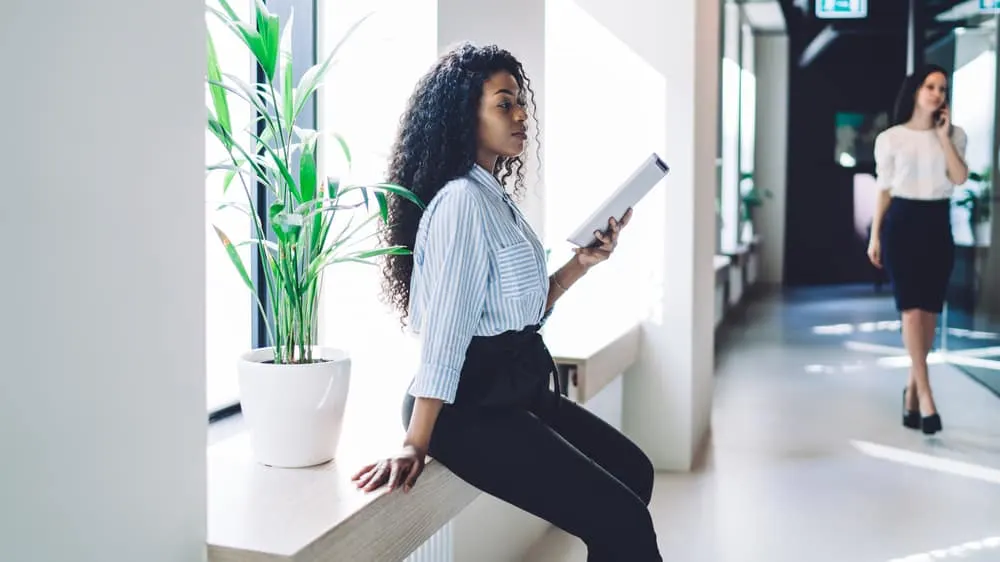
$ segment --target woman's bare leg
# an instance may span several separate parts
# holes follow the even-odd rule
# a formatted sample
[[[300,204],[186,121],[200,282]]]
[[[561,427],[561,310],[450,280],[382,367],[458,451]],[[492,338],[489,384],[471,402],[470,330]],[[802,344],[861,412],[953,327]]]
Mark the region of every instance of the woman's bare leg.
[[[928,416],[937,412],[934,403],[930,387],[928,374],[927,357],[929,351],[928,340],[928,330],[927,323],[933,325],[933,315],[917,309],[903,310],[903,341],[911,360],[910,378],[917,392],[920,409],[923,416]]]

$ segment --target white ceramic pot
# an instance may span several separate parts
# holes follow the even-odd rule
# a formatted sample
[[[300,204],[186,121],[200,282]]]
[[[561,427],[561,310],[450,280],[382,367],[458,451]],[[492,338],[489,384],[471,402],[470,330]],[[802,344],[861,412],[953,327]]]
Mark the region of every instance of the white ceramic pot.
[[[340,439],[345,408],[350,385],[351,361],[346,352],[337,349],[315,347],[312,356],[325,361],[310,364],[278,365],[267,362],[273,360],[273,348],[256,349],[246,353],[239,359],[239,381],[242,412],[249,431],[254,457],[260,463],[273,467],[296,468],[320,465],[333,459]]]

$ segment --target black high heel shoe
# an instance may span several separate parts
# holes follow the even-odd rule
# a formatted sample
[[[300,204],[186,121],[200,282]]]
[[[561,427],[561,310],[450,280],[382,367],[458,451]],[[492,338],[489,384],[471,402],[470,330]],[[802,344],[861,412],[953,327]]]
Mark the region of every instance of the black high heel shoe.
[[[938,413],[923,417],[921,421],[921,428],[923,433],[927,435],[932,435],[942,430],[943,429],[941,419]]]
[[[921,416],[919,410],[909,410],[906,399],[906,387],[903,390],[903,426],[912,429],[922,429],[922,424]]]

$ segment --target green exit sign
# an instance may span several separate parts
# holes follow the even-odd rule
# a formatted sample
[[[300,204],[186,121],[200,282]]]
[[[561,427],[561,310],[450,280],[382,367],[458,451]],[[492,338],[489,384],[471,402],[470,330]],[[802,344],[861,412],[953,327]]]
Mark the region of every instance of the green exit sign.
[[[865,18],[867,15],[867,0],[815,0],[815,11],[817,18],[826,19],[838,19]],[[1000,0],[980,0],[980,2],[989,2],[1000,1]]]

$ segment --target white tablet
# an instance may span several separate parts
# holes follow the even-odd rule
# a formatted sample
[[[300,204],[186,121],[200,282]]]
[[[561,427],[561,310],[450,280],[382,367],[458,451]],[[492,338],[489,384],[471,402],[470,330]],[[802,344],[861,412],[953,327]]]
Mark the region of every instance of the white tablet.
[[[621,186],[595,210],[593,214],[585,221],[568,237],[568,241],[580,247],[586,247],[599,243],[594,235],[595,231],[606,231],[608,227],[608,220],[612,216],[620,220],[628,209],[635,206],[655,185],[667,175],[670,167],[654,152],[650,157],[645,160]]]

